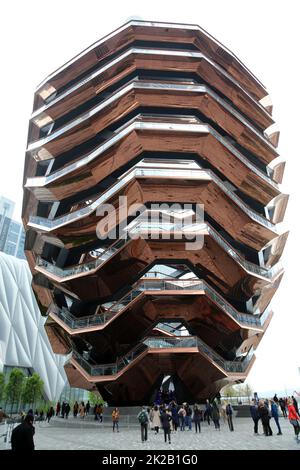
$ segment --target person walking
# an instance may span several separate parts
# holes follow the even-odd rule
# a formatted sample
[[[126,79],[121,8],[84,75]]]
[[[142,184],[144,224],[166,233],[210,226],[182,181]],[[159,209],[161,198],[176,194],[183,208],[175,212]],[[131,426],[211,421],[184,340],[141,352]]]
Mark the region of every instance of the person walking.
[[[145,406],[143,406],[142,409],[137,416],[138,419],[141,426],[141,438],[142,442],[146,442],[148,438],[148,430],[149,416],[147,410]]]
[[[176,433],[179,425],[178,407],[175,401],[174,400],[171,404],[171,411],[172,417],[173,429]]]
[[[183,405],[182,405],[179,410],[178,414],[180,426],[180,431],[184,431],[185,429],[185,425],[186,411]]]
[[[276,393],[275,394],[273,398],[273,402],[274,401],[276,405],[279,405],[279,400]]]
[[[99,418],[98,417],[98,404],[95,404],[94,409],[94,419],[96,422]]]
[[[284,399],[282,398],[279,399],[279,403],[282,413],[282,414],[284,418],[287,418],[286,405],[286,403]]]
[[[263,427],[265,436],[272,436],[273,434],[272,430],[269,423],[270,423],[270,419],[269,410],[265,404],[263,400],[259,400],[258,409],[258,415],[260,418],[262,422]]]
[[[22,452],[33,451],[35,447],[34,445],[34,441],[33,437],[35,433],[35,429],[33,425],[34,420],[34,416],[31,414],[27,414],[23,422],[13,429],[11,437],[11,445],[12,451]]]
[[[185,419],[185,423],[186,425],[191,432],[192,428],[192,409],[187,402],[185,405],[186,416]]]
[[[226,411],[226,407],[227,403],[226,401],[222,401],[221,406],[220,413],[223,419],[224,424],[225,423],[227,419]]]
[[[59,416],[61,407],[60,402],[57,402],[56,409],[56,416]]]
[[[70,407],[69,403],[66,403],[65,408],[65,414],[67,420],[68,418],[68,416],[71,408]]]
[[[114,433],[116,427],[117,431],[118,433],[119,431],[119,421],[120,413],[118,408],[114,408],[114,410],[112,412],[113,431]]]
[[[211,412],[212,419],[214,423],[215,427],[215,429],[220,431],[220,415],[217,403],[214,401],[212,405],[212,414]]]
[[[77,401],[76,401],[74,405],[73,406],[73,414],[74,418],[77,418],[79,407],[79,405]]]
[[[103,407],[100,403],[100,405],[98,405],[97,410],[97,414],[99,417],[100,423],[104,422],[103,421]]]
[[[212,408],[211,404],[210,404],[208,399],[207,398],[205,407],[204,420],[206,417],[208,424],[209,426],[210,424],[210,419],[212,419]]]
[[[193,419],[195,426],[195,431],[197,434],[198,430],[200,434],[201,431],[201,424],[200,426],[201,418],[201,411],[197,405],[195,405],[193,411]]]
[[[298,443],[300,442],[299,437],[300,427],[299,422],[300,418],[298,413],[297,413],[293,403],[293,401],[291,398],[288,402],[288,418],[290,422],[293,426],[295,435],[295,438]]]
[[[88,401],[86,405],[85,411],[86,413],[86,415],[88,415],[90,410],[90,402]]]
[[[160,417],[160,413],[159,409],[157,405],[156,406],[155,404],[150,413],[150,420],[155,431],[155,434],[158,434],[161,423]]]
[[[63,402],[61,408],[61,415],[64,420],[65,414],[66,404],[67,403]]]
[[[80,417],[80,418],[84,419],[85,413],[85,409],[84,402],[81,402],[81,403],[79,407],[79,411],[78,409]]]
[[[254,435],[258,435],[258,423],[260,418],[259,418],[257,405],[256,404],[256,400],[254,399],[252,399],[252,404],[250,407],[250,412],[252,419],[254,423]]]
[[[172,415],[168,413],[166,409],[163,409],[160,417],[163,430],[164,430],[164,439],[166,444],[167,440],[167,438],[170,445],[171,443],[171,432],[170,423],[172,419]]]
[[[48,423],[49,423],[52,417],[53,415],[54,417],[54,410],[52,406],[51,405],[50,409],[48,409],[46,417]]]
[[[227,403],[226,406],[226,413],[228,424],[230,431],[234,431],[233,422],[232,420],[233,416],[233,409],[231,404],[229,403]]]
[[[275,422],[278,429],[278,431],[277,435],[282,435],[281,426],[280,428],[279,419],[278,408],[277,404],[274,399],[272,400],[271,401],[271,415],[274,419]]]

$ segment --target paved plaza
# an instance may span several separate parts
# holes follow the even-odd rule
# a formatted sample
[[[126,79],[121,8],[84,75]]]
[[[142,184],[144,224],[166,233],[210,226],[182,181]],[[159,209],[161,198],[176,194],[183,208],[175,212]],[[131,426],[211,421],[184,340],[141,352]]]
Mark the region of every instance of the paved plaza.
[[[120,427],[120,432],[112,433],[112,427],[95,422],[80,422],[71,417],[68,421],[57,418],[49,425],[45,422],[36,423],[35,444],[37,450],[300,450],[300,445],[295,442],[293,428],[287,419],[280,418],[283,435],[278,437],[274,420],[270,421],[274,436],[266,437],[262,434],[262,427],[259,423],[259,436],[253,436],[253,421],[249,418],[236,418],[234,422],[235,432],[230,432],[226,423],[221,422],[221,431],[216,431],[213,424],[202,423],[201,434],[186,430],[182,432],[178,431],[171,434],[171,445],[165,443],[162,429],[157,436],[153,431],[149,431],[149,437],[146,443],[141,443],[140,430],[139,426],[129,427]],[[0,449],[6,449],[2,439],[0,443]]]

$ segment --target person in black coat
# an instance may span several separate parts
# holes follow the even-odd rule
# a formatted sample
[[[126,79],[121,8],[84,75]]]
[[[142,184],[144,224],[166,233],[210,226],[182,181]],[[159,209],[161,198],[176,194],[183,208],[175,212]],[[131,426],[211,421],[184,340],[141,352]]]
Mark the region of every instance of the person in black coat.
[[[201,410],[199,409],[197,405],[195,405],[194,408],[193,420],[195,425],[195,431],[197,434],[198,430],[200,434],[201,431],[201,424],[200,426],[201,419]]]
[[[172,415],[168,413],[167,413],[165,409],[163,409],[160,416],[162,427],[164,431],[164,435],[165,443],[167,442],[167,436],[169,444],[171,444],[171,435],[170,437],[171,431],[170,426],[170,422],[172,419]]]
[[[285,399],[281,398],[279,400],[279,405],[281,409],[283,417],[286,418],[287,418],[286,405]]]
[[[11,446],[13,451],[33,451],[35,447],[33,437],[35,433],[35,429],[33,425],[34,418],[32,414],[27,414],[23,422],[15,428],[13,429],[11,437]]]
[[[258,412],[258,408],[257,408],[255,399],[252,399],[252,404],[250,407],[250,413],[254,423],[254,435],[258,435],[258,423],[260,418]]]
[[[232,422],[233,413],[233,409],[230,403],[227,403],[226,406],[226,411],[227,419],[230,431],[234,431],[233,420]]]
[[[261,419],[264,431],[264,434],[267,436],[272,436],[273,433],[269,423],[270,421],[270,417],[269,410],[263,401],[264,400],[259,400],[258,409],[258,415],[260,418]]]

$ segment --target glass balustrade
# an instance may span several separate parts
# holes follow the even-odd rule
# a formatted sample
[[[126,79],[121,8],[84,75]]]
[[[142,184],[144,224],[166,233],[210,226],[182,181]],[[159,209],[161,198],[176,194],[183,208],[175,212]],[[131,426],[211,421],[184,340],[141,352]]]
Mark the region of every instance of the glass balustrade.
[[[273,277],[283,271],[281,263],[278,263],[274,266],[268,269],[257,265],[246,260],[238,254],[228,242],[222,237],[208,224],[189,224],[185,225],[172,223],[154,223],[140,222],[128,231],[129,235],[145,231],[149,231],[149,233],[153,230],[176,232],[177,231],[187,232],[190,230],[191,232],[203,230],[207,230],[208,234],[233,258],[248,272],[265,278],[269,280],[273,279]]]
[[[178,277],[169,273],[165,273],[160,271],[151,271],[151,270],[143,274],[142,279],[153,278],[157,278],[161,279],[168,278],[177,279]],[[184,275],[184,272],[183,273]]]
[[[220,356],[218,354],[199,338],[197,338],[197,342],[199,350],[207,356],[215,363],[222,368],[225,372],[244,373],[247,368],[249,363],[252,358],[252,354],[249,360],[244,359],[243,361],[229,361],[225,360]]]
[[[253,356],[253,349],[251,349],[245,359],[241,361],[226,361],[205,343],[197,337],[193,336],[185,336],[181,337],[148,337],[141,343],[134,348],[115,363],[99,365],[92,365],[88,360],[84,359],[82,355],[75,351],[73,351],[73,356],[79,365],[81,365],[91,376],[104,376],[117,374],[129,365],[140,355],[147,350],[152,349],[173,349],[196,348],[205,355],[213,362],[227,372],[242,373],[246,370]]]
[[[103,325],[113,318],[117,314],[124,310],[133,301],[145,291],[156,292],[171,290],[183,290],[204,291],[207,296],[220,308],[245,327],[262,327],[269,313],[267,309],[261,317],[249,314],[239,312],[235,309],[226,301],[215,290],[202,280],[196,279],[183,280],[171,279],[158,279],[144,280],[139,281],[130,292],[120,299],[112,303],[110,302],[102,305],[102,313],[78,318],[74,317],[66,308],[59,308],[55,305],[51,305],[50,310],[68,326],[73,329],[77,329],[93,327],[99,325]]]
[[[186,336],[182,337],[151,337],[142,342],[149,347],[148,348],[154,349],[165,348],[163,349],[170,348],[186,348],[197,347],[197,337]]]
[[[197,169],[190,169],[176,168],[175,161],[173,169],[161,168],[139,168],[138,165],[124,174],[120,176],[118,181],[113,185],[91,204],[73,212],[71,212],[66,215],[51,219],[35,216],[30,216],[29,221],[29,225],[38,226],[47,230],[52,230],[75,221],[92,213],[100,205],[106,202],[126,185],[130,181],[135,178],[152,177],[170,178],[174,179],[177,177],[183,178],[202,179],[209,178],[215,182],[229,198],[233,200],[251,219],[268,228],[273,231],[276,231],[276,226],[265,218],[253,210],[245,203],[232,191],[210,170],[205,170],[200,167]]]
[[[180,323],[179,325],[177,322],[177,327],[173,322],[167,323],[163,322],[165,323],[158,323],[154,328],[162,331],[166,333],[170,333],[173,336],[187,336],[189,335],[188,331],[184,325]]]
[[[77,352],[73,350],[73,355],[78,363],[91,375],[96,376],[100,376],[115,375],[131,363],[135,359],[144,351],[146,351],[147,347],[145,344],[141,343],[120,359],[116,362],[111,364],[96,365],[92,365]]]
[[[245,269],[250,272],[268,279],[271,279],[279,273],[283,271],[282,266],[280,262],[274,266],[268,269],[257,265],[246,260],[238,254],[224,238],[218,234],[218,232],[212,228],[208,223],[207,225],[207,230],[209,234],[221,247]]]
[[[257,131],[247,119],[246,119],[227,102],[205,85],[192,85],[167,83],[151,82],[141,82],[137,79],[132,80],[110,96],[95,106],[90,108],[87,112],[83,113],[60,128],[50,133],[45,137],[34,142],[29,146],[31,151],[35,149],[35,150],[48,143],[54,139],[69,131],[83,122],[97,114],[130,91],[134,89],[145,89],[149,90],[153,89],[158,90],[171,90],[183,92],[186,91],[197,93],[205,93],[209,95],[231,114],[244,124],[248,128],[271,149],[274,150],[274,148],[261,132]]]
[[[50,273],[62,278],[67,278],[67,277],[76,275],[91,271],[96,269],[115,254],[128,242],[128,238],[121,238],[115,242],[108,248],[104,249],[102,253],[97,257],[89,262],[80,264],[66,268],[60,268],[46,260],[38,256],[36,260],[36,266],[44,268]]]
[[[96,71],[88,75],[77,83],[61,93],[56,94],[49,102],[43,105],[33,113],[32,118],[39,116],[40,113],[45,113],[50,108],[66,97],[71,93],[73,93],[90,82],[98,76],[103,74],[109,68],[128,58],[130,54],[143,54],[143,56],[151,54],[158,56],[162,54],[174,55],[174,51],[166,50],[162,51],[158,49],[129,48],[129,49]],[[176,51],[177,55],[196,58],[206,61],[215,69],[219,71],[222,75],[228,79],[238,87],[241,85],[236,80],[220,67],[201,53],[182,51]],[[262,107],[260,103],[254,101],[252,97],[244,89],[244,93],[246,93],[256,106],[258,106],[261,110],[265,112],[264,108]],[[205,86],[199,86],[202,88],[208,88]],[[113,99],[111,95],[109,99]],[[217,95],[220,100],[221,98]]]

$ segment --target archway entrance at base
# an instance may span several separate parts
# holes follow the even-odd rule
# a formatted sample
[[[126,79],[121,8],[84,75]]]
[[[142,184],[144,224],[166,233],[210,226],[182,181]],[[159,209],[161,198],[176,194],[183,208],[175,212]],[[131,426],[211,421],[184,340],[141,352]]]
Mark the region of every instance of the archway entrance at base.
[[[152,395],[150,400],[150,404],[158,404],[156,405],[165,404],[169,404],[173,399],[176,403],[181,404],[185,402],[193,403],[195,399],[191,394],[180,378],[175,374],[172,375],[164,374],[160,379]]]

